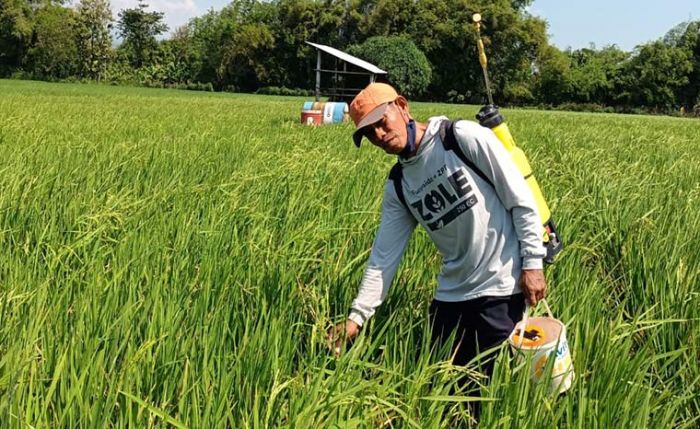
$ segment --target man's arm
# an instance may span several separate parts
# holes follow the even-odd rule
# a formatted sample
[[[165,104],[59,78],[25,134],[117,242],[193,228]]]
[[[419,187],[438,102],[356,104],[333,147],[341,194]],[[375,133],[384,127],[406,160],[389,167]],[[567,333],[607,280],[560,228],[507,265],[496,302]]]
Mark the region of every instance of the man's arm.
[[[375,238],[370,255],[358,293],[352,304],[349,319],[354,321],[360,326],[374,314],[376,308],[384,301],[396,272],[405,248],[416,225],[416,221],[399,200],[392,182],[388,180],[385,188],[380,225]]]
[[[520,279],[520,285],[529,303],[533,305],[545,296],[546,284],[544,280],[542,258],[547,254],[542,242],[542,226],[535,200],[527,183],[506,149],[491,130],[469,121],[460,121],[455,124],[457,140],[466,154],[491,181],[500,200],[511,213],[516,234],[519,241],[523,272]]]
[[[542,259],[546,254],[542,241],[542,226],[533,195],[528,185],[507,151],[491,130],[470,121],[460,121],[455,124],[457,140],[466,154],[476,165],[492,182],[499,198],[507,210],[511,211],[516,234],[520,243],[524,269],[542,269]]]
[[[359,328],[374,314],[376,309],[385,299],[398,267],[403,253],[417,222],[400,201],[391,181],[386,182],[382,205],[381,220],[358,293],[351,306],[351,310],[347,321],[339,324],[328,333],[335,344],[336,353],[338,353],[342,345],[347,339],[351,339],[359,333]]]

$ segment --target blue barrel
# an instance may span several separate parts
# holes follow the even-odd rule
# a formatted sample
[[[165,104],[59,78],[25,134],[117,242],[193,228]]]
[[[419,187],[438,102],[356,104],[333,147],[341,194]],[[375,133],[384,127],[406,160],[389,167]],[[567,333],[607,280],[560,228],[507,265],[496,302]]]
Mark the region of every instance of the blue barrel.
[[[336,103],[336,105],[333,111],[333,122],[336,123],[342,123],[344,119],[344,114],[348,113],[349,109],[347,103],[342,102],[344,103]]]
[[[323,120],[324,124],[339,123],[343,122],[344,114],[348,112],[348,107],[347,103],[341,102],[327,102],[324,106],[323,113]]]

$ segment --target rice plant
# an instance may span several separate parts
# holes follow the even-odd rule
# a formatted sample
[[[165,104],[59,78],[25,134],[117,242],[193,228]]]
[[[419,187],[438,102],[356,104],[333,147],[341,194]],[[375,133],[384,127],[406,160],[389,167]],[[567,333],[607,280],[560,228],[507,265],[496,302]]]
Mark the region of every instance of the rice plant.
[[[448,428],[469,421],[469,398],[453,388],[461,375],[481,379],[477,369],[451,367],[447,350],[430,353],[426,320],[441,260],[425,234],[417,230],[408,248],[387,301],[348,352],[335,359],[325,344],[325,330],[344,317],[358,287],[378,221],[383,183],[394,159],[367,145],[358,150],[350,142],[351,124],[307,128],[297,122],[304,99],[0,80],[0,427],[346,428],[351,427]],[[568,394],[556,398],[528,380],[527,369],[502,352],[494,379],[482,394],[482,427],[691,428],[700,424],[700,159],[696,146],[700,121],[679,118],[505,110],[512,132],[529,157],[567,246],[554,266],[547,269],[552,309],[567,325],[577,378]],[[412,111],[419,121],[438,114],[472,119],[479,106],[411,103]]]

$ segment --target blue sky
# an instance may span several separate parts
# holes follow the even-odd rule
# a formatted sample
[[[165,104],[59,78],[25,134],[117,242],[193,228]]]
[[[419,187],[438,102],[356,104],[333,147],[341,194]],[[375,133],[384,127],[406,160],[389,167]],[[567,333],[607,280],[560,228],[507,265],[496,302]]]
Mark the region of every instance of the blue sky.
[[[562,49],[569,47],[576,49],[586,47],[592,42],[598,47],[614,44],[626,51],[630,51],[637,45],[661,38],[669,30],[676,25],[689,19],[700,20],[700,0],[667,0],[663,1],[637,0],[597,0],[579,1],[535,0],[529,9],[530,13],[545,18],[549,24],[548,32],[551,43]]]
[[[586,47],[593,42],[598,48],[614,43],[623,50],[630,51],[637,45],[660,38],[675,25],[689,19],[700,20],[700,0],[637,0],[589,0],[585,1],[535,0],[529,8],[530,13],[545,18],[549,24],[550,42],[563,49],[570,47],[575,49]],[[152,9],[164,12],[166,21],[172,30],[188,21],[192,17],[201,15],[211,8],[219,10],[231,0],[146,0]],[[138,0],[111,0],[115,14],[121,9],[135,6]]]

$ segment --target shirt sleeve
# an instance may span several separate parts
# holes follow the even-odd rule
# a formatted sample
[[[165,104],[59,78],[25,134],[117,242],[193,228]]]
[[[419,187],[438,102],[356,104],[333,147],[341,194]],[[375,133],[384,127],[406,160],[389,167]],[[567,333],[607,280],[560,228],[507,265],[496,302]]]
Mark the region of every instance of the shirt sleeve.
[[[458,142],[469,158],[492,182],[499,198],[507,210],[511,212],[516,234],[520,243],[520,254],[523,261],[522,265],[523,269],[542,269],[542,258],[547,254],[542,242],[542,227],[534,196],[522,174],[501,142],[490,129],[471,121],[460,121],[455,123],[455,129]]]
[[[356,297],[352,303],[349,318],[361,326],[374,314],[376,309],[385,299],[398,267],[406,246],[417,223],[415,219],[398,198],[392,181],[388,180],[385,186],[384,195],[382,204],[380,225],[375,238],[367,265]]]

